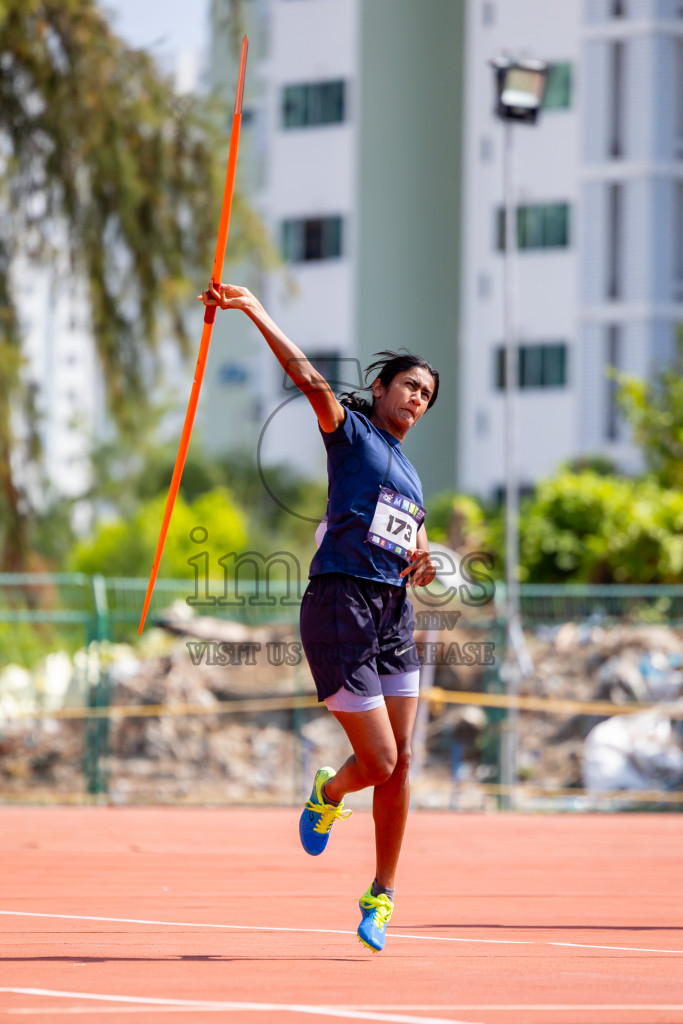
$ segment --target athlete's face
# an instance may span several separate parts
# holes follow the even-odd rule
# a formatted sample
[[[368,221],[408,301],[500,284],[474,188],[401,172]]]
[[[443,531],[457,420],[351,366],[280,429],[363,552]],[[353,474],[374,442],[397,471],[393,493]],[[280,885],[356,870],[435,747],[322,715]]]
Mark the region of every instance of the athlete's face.
[[[371,420],[378,426],[402,440],[408,431],[426,411],[434,391],[434,380],[427,369],[417,366],[398,373],[386,387],[378,378],[373,384],[372,391],[375,401]]]

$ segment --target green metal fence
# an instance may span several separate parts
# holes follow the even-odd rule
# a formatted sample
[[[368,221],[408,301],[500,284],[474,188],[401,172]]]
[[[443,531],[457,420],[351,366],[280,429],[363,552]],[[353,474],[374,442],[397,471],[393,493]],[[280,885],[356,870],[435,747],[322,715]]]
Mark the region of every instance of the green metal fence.
[[[628,621],[632,623],[665,623],[676,626],[683,624],[683,585],[643,585],[525,584],[520,587],[520,600],[522,620],[525,627],[574,621],[584,622],[589,620],[609,625],[617,621]]]

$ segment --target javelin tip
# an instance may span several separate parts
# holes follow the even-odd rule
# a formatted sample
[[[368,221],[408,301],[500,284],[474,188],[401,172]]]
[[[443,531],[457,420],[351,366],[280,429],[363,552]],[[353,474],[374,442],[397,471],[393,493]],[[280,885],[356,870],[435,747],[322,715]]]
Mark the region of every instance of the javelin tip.
[[[234,111],[235,116],[241,115],[243,98],[245,76],[248,47],[248,38],[245,32],[242,43],[238,81]]]

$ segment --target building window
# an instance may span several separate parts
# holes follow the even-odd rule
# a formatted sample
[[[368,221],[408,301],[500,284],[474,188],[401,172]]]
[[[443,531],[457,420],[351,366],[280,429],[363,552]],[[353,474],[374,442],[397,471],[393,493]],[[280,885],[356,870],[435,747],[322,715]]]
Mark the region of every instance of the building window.
[[[357,360],[342,359],[340,352],[335,350],[319,352],[314,352],[307,355],[306,359],[323,377],[333,390],[340,390],[344,387],[354,387],[358,386],[355,382],[358,375]],[[283,378],[283,390],[296,390],[297,386],[292,381],[286,371]],[[354,364],[349,372],[349,363]]]
[[[611,5],[611,16],[614,18],[620,18],[626,16],[625,4],[625,0],[612,0]]]
[[[621,295],[621,276],[620,272],[623,211],[623,184],[613,183],[608,186],[608,201],[607,205],[608,221],[608,235],[607,298],[616,299]]]
[[[493,502],[496,507],[500,507],[505,504],[507,497],[507,488],[505,484],[500,484],[493,487],[491,491],[491,497]],[[533,483],[523,483],[518,486],[517,492],[519,503],[534,496],[536,488]]]
[[[542,105],[543,110],[567,109],[571,107],[572,77],[572,67],[570,63],[559,63],[549,65],[546,87]]]
[[[679,38],[676,42],[675,63],[675,101],[676,105],[675,110],[675,143],[677,156],[683,156],[683,39]]]
[[[345,81],[329,81],[324,82],[301,84],[285,86],[282,95],[282,122],[284,128],[297,128],[340,123],[345,120]]]
[[[491,276],[485,272],[480,272],[477,277],[477,295],[480,300],[486,300],[490,298],[492,291],[492,285]]]
[[[518,347],[518,379],[517,384],[520,389],[545,388],[563,388],[567,386],[567,343],[543,343],[539,344],[522,345]],[[498,391],[506,387],[506,349],[502,346],[495,349],[495,384]]]
[[[475,432],[478,437],[484,437],[488,436],[489,430],[489,419],[488,412],[480,409],[476,411],[475,420]]]
[[[683,300],[683,182],[679,181],[675,185],[674,243],[674,257],[673,261],[674,277],[674,300],[678,301]]]
[[[569,244],[569,204],[565,203],[523,205],[517,208],[516,224],[517,230],[517,249],[524,250],[555,248],[566,248]],[[502,252],[505,247],[505,211],[501,209],[497,213],[497,249]]]
[[[611,86],[611,123],[610,154],[612,158],[620,158],[623,154],[623,101],[624,79],[624,44],[620,42],[615,42],[612,47]]]
[[[282,249],[284,259],[289,262],[303,262],[339,258],[342,254],[342,218],[338,216],[327,217],[285,220],[282,225]]]
[[[608,375],[606,381],[607,390],[605,432],[607,441],[619,441],[619,435],[618,382]],[[619,370],[621,363],[621,332],[619,326],[611,325],[607,328],[605,365],[607,370],[611,368]]]
[[[249,378],[249,374],[247,368],[241,364],[232,362],[228,362],[221,366],[218,373],[218,380],[222,386],[240,386],[245,384]]]

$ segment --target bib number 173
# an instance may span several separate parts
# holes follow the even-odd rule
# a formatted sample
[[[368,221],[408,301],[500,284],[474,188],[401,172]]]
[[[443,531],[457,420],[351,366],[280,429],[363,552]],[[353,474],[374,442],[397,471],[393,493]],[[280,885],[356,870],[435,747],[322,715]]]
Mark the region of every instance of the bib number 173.
[[[405,542],[412,545],[412,537],[413,523],[402,519],[397,518],[390,514],[388,518],[387,529],[390,535],[401,535],[402,532]]]
[[[415,547],[418,531],[426,515],[425,509],[405,496],[384,487],[380,491],[367,539],[367,541],[408,560],[408,550]]]

